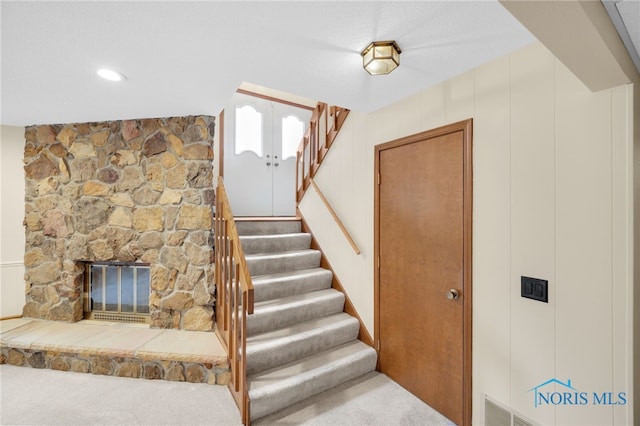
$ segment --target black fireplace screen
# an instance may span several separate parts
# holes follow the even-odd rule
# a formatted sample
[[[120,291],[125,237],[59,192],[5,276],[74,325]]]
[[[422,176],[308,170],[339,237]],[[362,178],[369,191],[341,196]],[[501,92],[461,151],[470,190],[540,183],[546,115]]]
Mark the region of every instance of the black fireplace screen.
[[[106,263],[94,262],[89,265],[90,310],[94,312],[106,312],[140,314],[149,314],[150,275],[150,266],[131,263]]]

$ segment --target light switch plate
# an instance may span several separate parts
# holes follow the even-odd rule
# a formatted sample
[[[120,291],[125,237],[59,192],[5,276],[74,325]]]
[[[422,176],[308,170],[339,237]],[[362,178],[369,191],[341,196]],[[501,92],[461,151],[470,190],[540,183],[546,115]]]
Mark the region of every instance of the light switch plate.
[[[548,304],[548,281],[541,279],[523,276],[521,276],[521,297],[527,298],[543,302]]]

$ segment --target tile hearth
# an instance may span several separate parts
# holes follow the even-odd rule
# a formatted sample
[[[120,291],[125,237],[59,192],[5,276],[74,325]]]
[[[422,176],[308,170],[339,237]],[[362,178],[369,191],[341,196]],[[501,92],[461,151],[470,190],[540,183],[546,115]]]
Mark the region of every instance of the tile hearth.
[[[74,323],[25,318],[0,321],[0,363],[31,367],[84,372],[96,374],[216,384],[227,384],[230,376],[227,356],[215,333],[206,332],[151,328],[147,325],[84,320]]]

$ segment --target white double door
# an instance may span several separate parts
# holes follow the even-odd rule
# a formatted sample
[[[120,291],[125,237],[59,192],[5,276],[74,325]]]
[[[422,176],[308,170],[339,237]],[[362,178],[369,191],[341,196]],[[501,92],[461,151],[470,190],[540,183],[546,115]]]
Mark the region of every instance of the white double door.
[[[309,124],[312,111],[257,97],[236,93],[225,110],[224,173],[225,184],[233,212],[235,216],[296,216],[296,199],[295,176],[297,148]]]

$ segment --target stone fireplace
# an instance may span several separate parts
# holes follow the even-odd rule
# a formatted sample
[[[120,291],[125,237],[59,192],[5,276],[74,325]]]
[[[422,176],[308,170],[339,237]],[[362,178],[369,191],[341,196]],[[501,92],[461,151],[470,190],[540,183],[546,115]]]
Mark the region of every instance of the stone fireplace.
[[[26,304],[23,310],[25,316],[52,320],[77,321],[85,316],[85,266],[87,262],[120,262],[147,264],[150,272],[149,316],[152,327],[197,330],[213,330],[214,289],[212,260],[213,150],[214,118],[209,116],[179,117],[56,125],[41,125],[26,127],[24,160],[26,180],[25,211],[26,244],[25,259]]]

